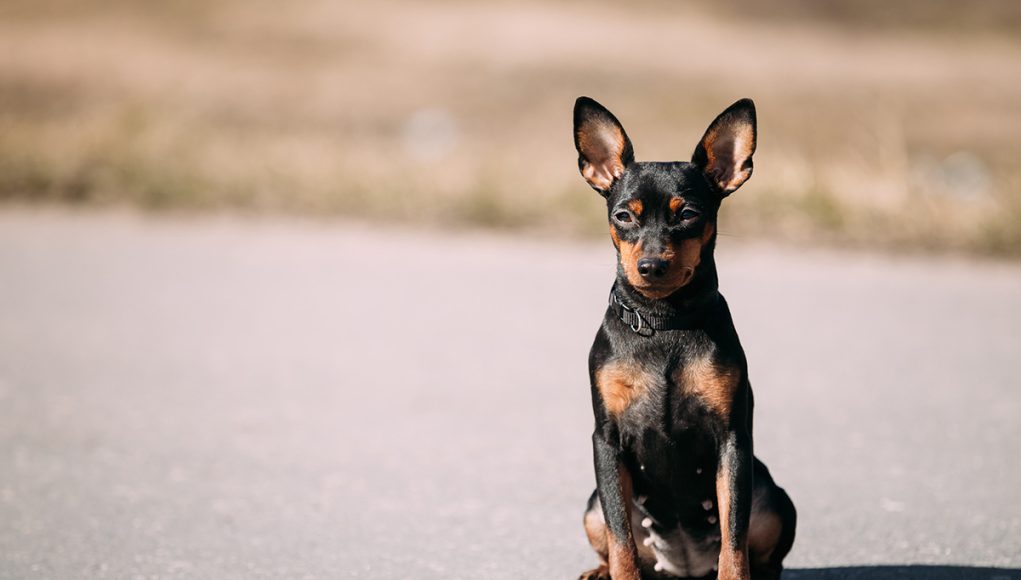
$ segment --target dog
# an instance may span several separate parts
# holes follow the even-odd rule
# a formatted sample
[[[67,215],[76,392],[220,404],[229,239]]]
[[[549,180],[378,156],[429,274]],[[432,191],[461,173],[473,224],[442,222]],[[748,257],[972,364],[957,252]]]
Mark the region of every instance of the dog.
[[[583,529],[602,563],[579,579],[718,578],[722,580],[778,580],[794,539],[797,513],[790,498],[773,480],[765,465],[753,455],[752,420],[753,400],[745,357],[726,302],[719,292],[714,253],[720,203],[750,178],[756,146],[756,112],[752,100],[741,99],[722,112],[708,127],[689,162],[635,162],[633,145],[615,115],[591,98],[580,97],[574,107],[574,138],[581,175],[606,201],[610,235],[618,257],[617,272],[605,315],[590,352],[589,369],[595,424],[592,437],[597,487],[588,501]]]

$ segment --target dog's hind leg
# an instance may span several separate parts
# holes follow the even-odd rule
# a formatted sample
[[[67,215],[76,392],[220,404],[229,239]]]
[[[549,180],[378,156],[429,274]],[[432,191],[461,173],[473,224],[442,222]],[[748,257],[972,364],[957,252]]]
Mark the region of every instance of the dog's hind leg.
[[[792,501],[784,490],[775,484],[764,465],[756,459],[754,471],[755,478],[752,507],[748,533],[749,561],[752,580],[779,580],[783,567],[783,560],[793,545],[796,523],[796,512]]]
[[[600,558],[600,565],[596,568],[585,572],[580,575],[579,580],[609,580],[608,557],[607,527],[598,496],[598,491],[594,491],[588,501],[584,517],[584,528],[590,544]]]

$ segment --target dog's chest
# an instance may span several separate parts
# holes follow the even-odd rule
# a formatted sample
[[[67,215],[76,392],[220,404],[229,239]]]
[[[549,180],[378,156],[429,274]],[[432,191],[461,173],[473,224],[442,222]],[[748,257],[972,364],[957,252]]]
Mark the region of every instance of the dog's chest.
[[[612,357],[595,373],[596,381],[604,406],[617,425],[622,450],[636,476],[636,485],[646,488],[649,493],[666,494],[668,503],[700,503],[705,497],[689,498],[674,497],[684,490],[712,488],[718,445],[717,434],[723,430],[726,416],[720,404],[731,396],[718,392],[724,382],[715,370],[717,366],[708,355],[671,357],[640,352],[633,355]]]
[[[618,354],[609,358],[594,371],[595,382],[605,411],[621,425],[629,424],[638,427],[663,424],[670,432],[679,429],[695,428],[706,419],[707,414],[722,420],[728,417],[740,379],[740,372],[735,366],[722,363],[710,352],[684,356],[658,356],[645,352]]]

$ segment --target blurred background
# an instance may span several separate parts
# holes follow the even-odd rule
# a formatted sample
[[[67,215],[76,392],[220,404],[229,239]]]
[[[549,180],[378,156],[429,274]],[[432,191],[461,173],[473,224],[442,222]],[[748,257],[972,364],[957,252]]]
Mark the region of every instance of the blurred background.
[[[1021,170],[1016,162],[1021,140],[1021,5],[1011,0],[977,0],[964,7],[946,0],[715,2],[427,2],[235,1],[4,0],[0,13],[0,197],[9,200],[201,210],[206,209],[349,215],[386,220],[536,229],[584,235],[603,235],[603,211],[576,176],[570,128],[570,107],[579,94],[591,95],[617,113],[636,143],[639,160],[687,159],[711,118],[738,97],[752,96],[759,107],[760,137],[755,179],[736,197],[721,227],[726,234],[874,247],[949,250],[1009,255],[1021,253]]]
[[[1021,3],[1014,0],[904,0],[397,2],[221,0],[0,0],[0,580],[91,578],[328,579],[572,578],[597,564],[580,524],[593,483],[587,351],[605,308],[615,266],[602,200],[579,177],[571,133],[571,108],[577,95],[593,96],[621,118],[641,160],[686,160],[711,119],[739,97],[754,98],[760,123],[754,177],[724,204],[716,254],[723,286],[746,351],[756,397],[755,450],[799,507],[799,528],[785,580],[1021,580],[1021,262]]]

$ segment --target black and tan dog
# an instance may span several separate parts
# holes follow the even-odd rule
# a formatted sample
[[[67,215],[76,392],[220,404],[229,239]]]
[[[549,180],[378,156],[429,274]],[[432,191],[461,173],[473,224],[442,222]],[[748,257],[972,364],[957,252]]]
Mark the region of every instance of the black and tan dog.
[[[589,365],[595,421],[593,440],[597,486],[584,517],[585,532],[602,561],[599,567],[582,575],[581,579],[702,578],[767,580],[779,578],[783,560],[793,544],[796,516],[792,502],[753,453],[752,424],[753,399],[744,354],[725,301],[719,293],[714,254],[717,214],[722,200],[749,179],[756,142],[756,113],[751,100],[739,100],[715,119],[696,147],[691,162],[635,162],[632,145],[618,119],[593,99],[578,98],[574,112],[574,135],[582,176],[606,199],[611,237],[617,250],[618,268],[607,311],[590,352]]]

